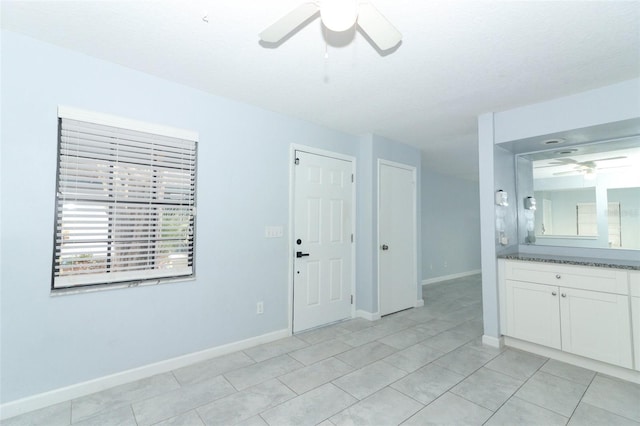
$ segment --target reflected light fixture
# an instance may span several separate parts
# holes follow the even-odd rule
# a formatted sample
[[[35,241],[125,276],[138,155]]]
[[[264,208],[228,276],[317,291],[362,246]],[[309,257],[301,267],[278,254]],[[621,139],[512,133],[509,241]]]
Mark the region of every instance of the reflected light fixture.
[[[595,180],[597,176],[595,170],[589,169],[585,171],[584,175],[583,175],[585,180],[591,180],[589,181]]]
[[[323,23],[330,31],[339,32],[345,31],[354,26],[358,17],[358,0],[320,0],[320,15]]]

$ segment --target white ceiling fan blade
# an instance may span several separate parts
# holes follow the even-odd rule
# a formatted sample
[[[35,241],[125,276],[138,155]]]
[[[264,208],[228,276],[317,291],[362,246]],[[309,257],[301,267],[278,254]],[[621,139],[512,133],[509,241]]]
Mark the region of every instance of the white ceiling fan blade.
[[[302,4],[281,18],[273,24],[261,32],[259,36],[262,41],[269,43],[277,43],[290,33],[303,24],[320,10],[317,4],[312,2],[308,2]]]
[[[616,160],[621,159],[625,159],[628,157],[624,156],[616,156],[618,157],[613,157],[597,159],[591,161],[597,162],[601,161]]]
[[[402,40],[402,34],[371,4],[367,2],[359,4],[359,10],[357,24],[376,45],[382,51],[390,49],[396,46]]]
[[[552,165],[559,165],[574,164],[578,164],[578,161],[575,160],[570,158],[559,158],[552,161],[556,162],[554,163],[549,163]]]
[[[553,173],[553,176],[558,176],[576,174],[580,174],[585,172],[585,169],[575,169],[575,170],[560,172]]]

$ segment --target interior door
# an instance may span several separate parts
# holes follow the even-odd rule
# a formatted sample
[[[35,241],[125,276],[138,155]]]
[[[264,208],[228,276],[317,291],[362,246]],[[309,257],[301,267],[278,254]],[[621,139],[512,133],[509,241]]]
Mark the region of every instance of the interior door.
[[[353,176],[353,165],[351,161],[300,151],[296,151],[296,159],[294,189],[294,228],[293,331],[297,332],[351,317],[351,303],[353,256],[352,244]]]
[[[379,225],[378,238],[378,255],[379,273],[378,277],[379,291],[379,308],[381,316],[416,306],[417,297],[416,250],[417,229],[416,224],[416,201],[415,168],[393,163],[379,162],[378,198],[378,221]]]

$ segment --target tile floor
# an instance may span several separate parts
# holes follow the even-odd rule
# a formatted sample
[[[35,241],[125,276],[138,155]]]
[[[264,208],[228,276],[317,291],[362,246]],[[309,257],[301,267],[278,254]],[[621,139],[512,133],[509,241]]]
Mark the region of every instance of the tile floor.
[[[214,359],[5,420],[3,426],[28,425],[236,425],[426,425],[430,424],[509,425],[640,425],[640,386],[559,362],[512,349],[500,350],[481,345],[481,284],[479,275],[441,283],[424,288],[425,306],[389,316],[375,322],[354,319]]]

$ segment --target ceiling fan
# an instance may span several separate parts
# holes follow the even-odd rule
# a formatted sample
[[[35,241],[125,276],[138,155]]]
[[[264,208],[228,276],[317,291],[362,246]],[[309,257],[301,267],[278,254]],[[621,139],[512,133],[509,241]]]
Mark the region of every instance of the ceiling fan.
[[[259,34],[261,41],[268,43],[277,43],[284,39],[287,35],[316,18],[318,12],[325,27],[331,31],[340,32],[345,31],[357,25],[380,50],[384,51],[394,47],[401,41],[402,35],[369,1],[351,0],[319,0],[303,3],[267,28]]]
[[[600,167],[597,163],[603,161],[616,160],[628,158],[625,156],[618,156],[616,157],[612,157],[597,159],[586,161],[579,161],[569,158],[558,158],[546,165],[537,167],[538,168],[553,167],[573,165],[573,170],[557,172],[552,175],[563,175],[580,173],[585,174],[594,174],[596,170],[621,167],[621,166],[608,167],[604,168]]]

